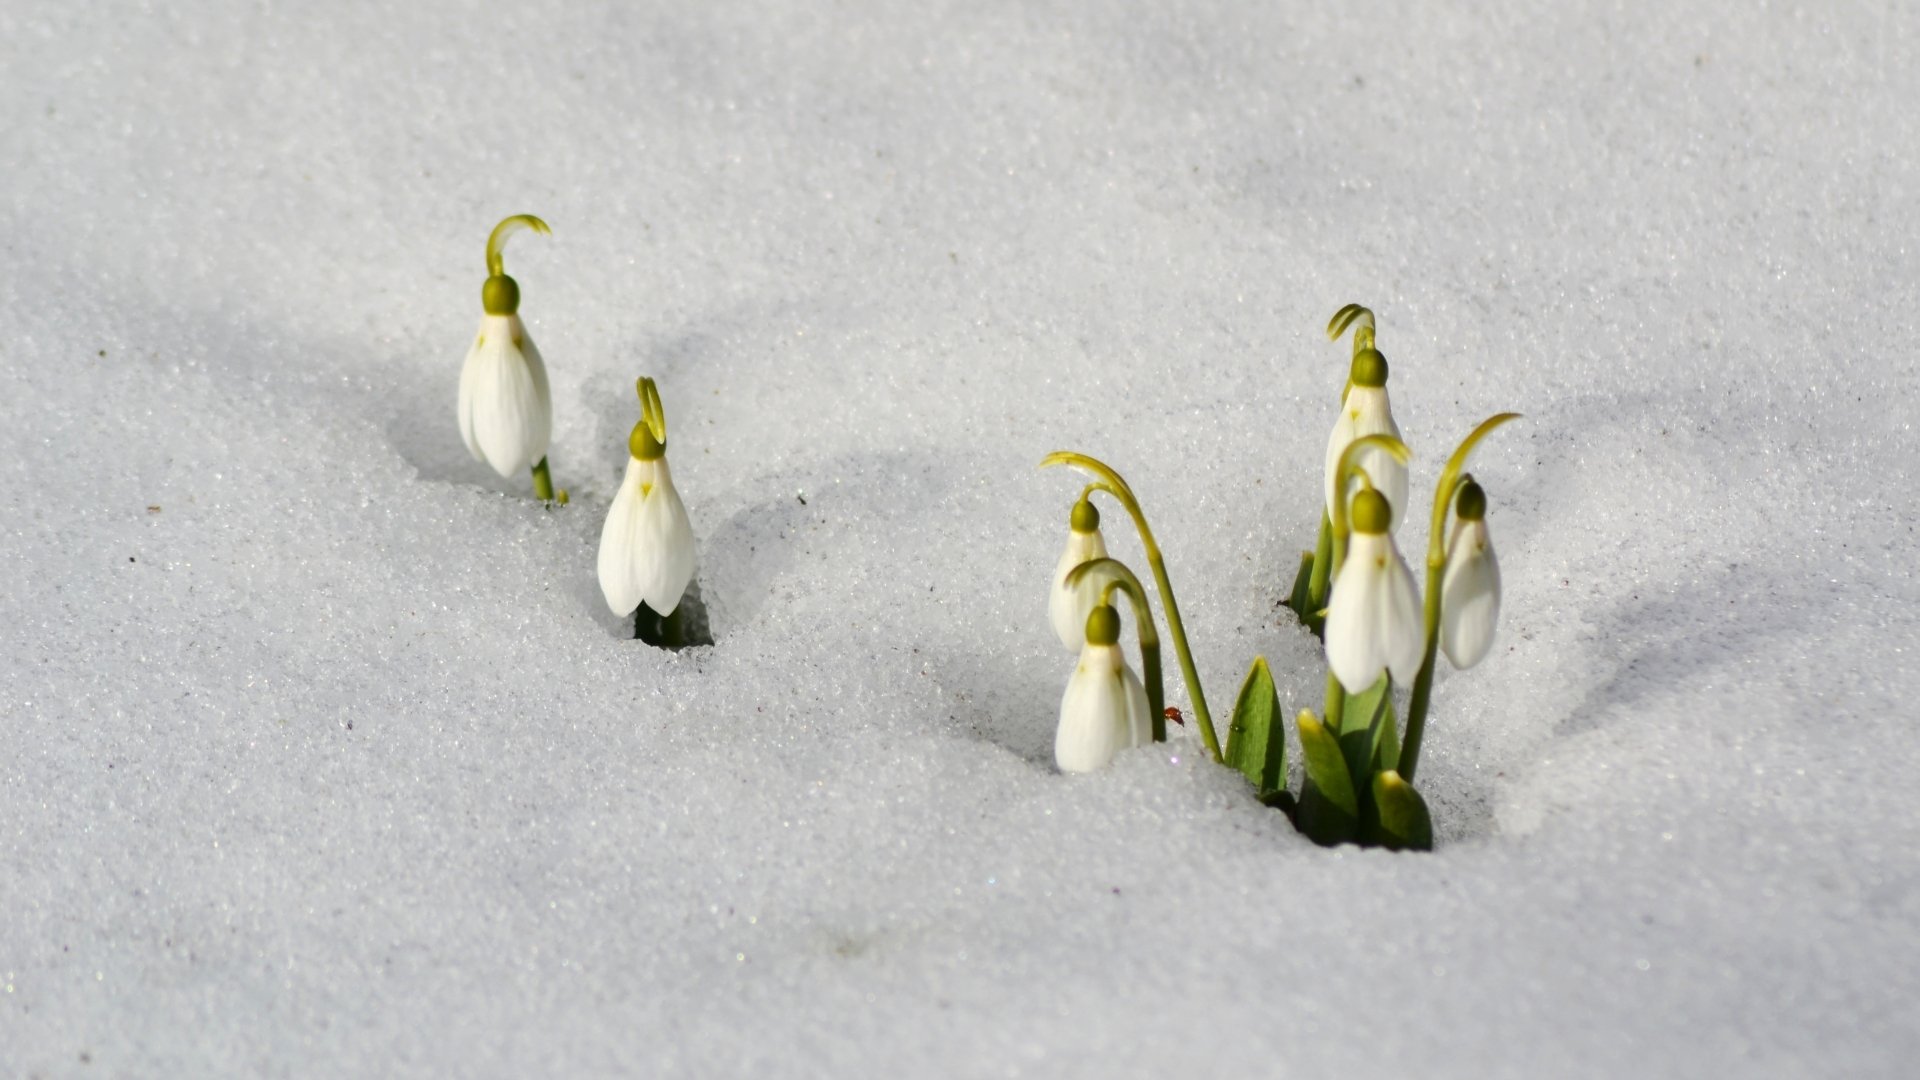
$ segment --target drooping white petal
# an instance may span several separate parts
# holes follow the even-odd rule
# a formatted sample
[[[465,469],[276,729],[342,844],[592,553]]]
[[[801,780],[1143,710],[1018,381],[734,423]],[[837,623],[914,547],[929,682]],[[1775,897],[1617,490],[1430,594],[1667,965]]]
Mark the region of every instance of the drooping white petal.
[[[1498,618],[1501,587],[1499,568],[1484,519],[1458,519],[1448,549],[1442,585],[1441,647],[1454,667],[1466,670],[1483,660],[1490,651]]]
[[[1087,645],[1082,648],[1080,659],[1063,695],[1055,747],[1056,763],[1063,772],[1091,772],[1106,766],[1118,751],[1146,742],[1152,736],[1144,687],[1128,667],[1118,645]]]
[[[1355,386],[1350,389],[1329,438],[1324,468],[1323,487],[1326,510],[1331,517],[1335,503],[1335,474],[1340,458],[1351,443],[1362,437],[1379,434],[1400,438],[1400,432],[1393,418],[1386,388]],[[1384,450],[1373,448],[1358,454],[1357,463],[1388,502],[1392,512],[1391,529],[1397,532],[1406,511],[1409,480],[1407,467]]]
[[[1086,620],[1093,607],[1098,603],[1099,593],[1106,579],[1099,575],[1087,575],[1071,589],[1066,584],[1066,578],[1070,571],[1084,562],[1106,557],[1107,552],[1101,532],[1097,528],[1088,533],[1070,529],[1067,544],[1055,568],[1049,602],[1049,618],[1057,637],[1067,649],[1078,652],[1084,643]]]
[[[655,471],[651,487],[643,502],[639,523],[639,534],[649,556],[640,560],[635,569],[634,578],[642,597],[652,609],[664,616],[672,614],[680,603],[694,575],[696,563],[695,542],[688,513],[672,481],[666,457],[652,461]]]
[[[1416,676],[1423,653],[1422,616],[1418,593],[1411,573],[1388,534],[1355,533],[1349,539],[1345,563],[1334,584],[1324,629],[1328,663],[1336,678],[1349,693],[1360,693],[1371,687],[1385,669],[1403,684]]]
[[[543,361],[516,315],[487,315],[463,366],[459,397],[459,420],[464,441],[477,459],[485,461],[504,478],[526,470],[547,454],[551,425],[550,393]]]
[[[690,521],[682,501],[673,485],[665,457],[647,461],[631,458],[620,489],[616,494],[603,527],[597,563],[599,581],[610,609],[617,615],[631,614],[643,601],[661,615],[669,615],[678,607],[695,570],[695,547]]]
[[[483,319],[481,328],[463,364],[458,393],[457,420],[464,443],[475,460],[484,462],[486,458],[475,438],[472,405],[477,374],[481,366],[477,361],[478,354],[486,342],[487,321]]]

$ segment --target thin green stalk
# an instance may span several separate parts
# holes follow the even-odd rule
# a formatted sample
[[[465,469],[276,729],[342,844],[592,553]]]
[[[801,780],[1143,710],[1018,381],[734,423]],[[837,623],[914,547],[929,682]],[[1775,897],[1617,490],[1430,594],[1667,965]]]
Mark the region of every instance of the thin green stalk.
[[[1067,463],[1099,477],[1107,483],[1102,489],[1119,501],[1133,519],[1155,579],[1168,625],[1204,744],[1215,763],[1224,763],[1224,757],[1206,705],[1204,694],[1162,555],[1137,500],[1124,480],[1110,467],[1090,456],[1068,451],[1056,451],[1042,460],[1041,468]]]
[[[490,233],[486,248],[486,258],[489,274],[493,276],[504,276],[503,261],[503,248],[508,237],[521,230],[530,229],[540,235],[550,235],[550,229],[544,221],[533,215],[522,214],[511,216],[500,221]]]
[[[1148,699],[1153,742],[1166,742],[1164,695],[1164,679],[1161,665],[1159,639],[1143,587],[1134,573],[1122,563],[1113,558],[1101,558],[1082,563],[1071,570],[1066,577],[1067,586],[1074,589],[1085,575],[1095,573],[1109,575],[1109,582],[1102,588],[1101,603],[1110,605],[1112,593],[1117,589],[1126,593],[1135,617],[1137,638],[1142,660],[1142,680]]]
[[[1422,663],[1414,681],[1408,708],[1408,718],[1399,761],[1400,776],[1410,783],[1418,761],[1423,739],[1425,722],[1435,670],[1438,649],[1441,605],[1440,594],[1444,568],[1444,556],[1437,564],[1430,555],[1427,566],[1426,593],[1424,597],[1425,639]]]
[[[1449,459],[1435,489],[1427,557],[1427,585],[1423,603],[1425,639],[1423,662],[1413,684],[1398,772],[1410,784],[1414,778],[1422,745],[1432,683],[1437,665],[1438,642],[1442,613],[1441,585],[1446,561],[1445,530],[1449,510],[1459,487],[1468,457],[1480,441],[1503,424],[1520,417],[1518,413],[1501,413],[1484,420],[1458,446]]]

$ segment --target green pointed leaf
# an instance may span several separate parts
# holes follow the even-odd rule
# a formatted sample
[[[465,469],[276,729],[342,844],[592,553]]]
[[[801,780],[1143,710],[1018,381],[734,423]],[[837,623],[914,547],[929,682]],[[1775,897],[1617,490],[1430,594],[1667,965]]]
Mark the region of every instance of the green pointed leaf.
[[[1393,850],[1431,850],[1433,845],[1431,820],[1427,806],[1418,792],[1395,771],[1388,769],[1375,774],[1373,781],[1373,794],[1378,816],[1377,832],[1380,845]]]
[[[1310,598],[1314,559],[1313,552],[1302,552],[1300,566],[1285,605],[1290,608],[1297,617],[1304,620],[1313,612]]]
[[[1242,771],[1263,798],[1285,785],[1285,730],[1274,722],[1281,709],[1270,671],[1264,657],[1256,657],[1240,689],[1233,711],[1225,756],[1225,763]]]
[[[1317,843],[1326,846],[1353,839],[1358,819],[1355,791],[1337,740],[1309,710],[1302,710],[1296,721],[1301,739],[1308,781],[1303,791],[1298,821],[1300,829]]]

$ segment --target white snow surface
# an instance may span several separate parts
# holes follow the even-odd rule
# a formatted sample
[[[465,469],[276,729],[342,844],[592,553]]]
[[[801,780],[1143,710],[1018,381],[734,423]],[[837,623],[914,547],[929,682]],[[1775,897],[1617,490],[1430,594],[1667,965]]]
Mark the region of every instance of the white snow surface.
[[[1920,739],[1914,532],[1920,17],[1907,3],[806,3],[11,3],[0,7],[0,559],[0,1073],[10,1076],[1897,1076],[1920,1054]],[[1047,627],[1047,586],[1080,478],[1034,465],[1059,447],[1100,455],[1128,476],[1160,537],[1218,725],[1252,656],[1268,656],[1287,710],[1319,706],[1324,669],[1313,640],[1276,606],[1318,519],[1323,449],[1348,351],[1320,331],[1349,300],[1374,307],[1422,508],[1446,452],[1486,414],[1524,412],[1476,455],[1506,586],[1499,640],[1480,668],[1440,676],[1420,780],[1441,831],[1431,856],[1313,847],[1184,732],[1083,778],[1051,767],[1052,726],[1072,660]],[[673,655],[634,642],[599,599],[593,548],[623,466],[638,374],[658,378],[717,643]],[[453,412],[494,222],[522,211],[553,225],[506,250],[554,387],[553,473],[573,504],[550,513],[466,455]],[[1107,536],[1144,573],[1138,541],[1109,502]],[[1192,711],[1169,652],[1169,700]]]

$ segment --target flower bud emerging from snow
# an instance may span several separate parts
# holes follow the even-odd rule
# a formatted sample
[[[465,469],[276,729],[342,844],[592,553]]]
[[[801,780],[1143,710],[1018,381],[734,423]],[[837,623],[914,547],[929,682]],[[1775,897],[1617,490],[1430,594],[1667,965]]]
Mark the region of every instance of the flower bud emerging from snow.
[[[602,533],[598,555],[598,576],[606,601],[615,615],[630,615],[643,601],[661,616],[673,614],[692,580],[695,567],[695,543],[687,511],[672,481],[663,442],[657,440],[646,416],[629,435],[630,458],[623,482],[610,507]],[[652,380],[642,380],[642,399],[646,401]],[[651,406],[657,408],[657,392]]]
[[[1117,611],[1110,605],[1096,604],[1087,617],[1079,661],[1063,695],[1055,747],[1056,764],[1063,772],[1090,772],[1105,767],[1118,751],[1151,742],[1153,729],[1143,682],[1130,669],[1118,642],[1120,622]]]
[[[551,404],[547,376],[541,356],[512,307],[497,312],[491,302],[463,366],[458,395],[458,419],[463,441],[476,460],[484,461],[504,478],[526,471],[547,454],[551,427]]]
[[[1328,441],[1323,484],[1327,514],[1332,517],[1336,497],[1346,497],[1346,493],[1335,493],[1336,473],[1342,454],[1351,443],[1364,436],[1380,434],[1401,437],[1392,415],[1386,385],[1389,365],[1379,352],[1368,347],[1355,354],[1351,367],[1351,384]],[[1356,463],[1385,498],[1392,511],[1393,527],[1397,528],[1407,504],[1408,468],[1384,449],[1375,448],[1360,452]]]
[[[1099,511],[1083,496],[1074,506],[1070,518],[1070,533],[1064,550],[1055,568],[1049,602],[1050,621],[1059,640],[1069,651],[1079,651],[1083,645],[1088,616],[1098,603],[1103,580],[1096,574],[1085,574],[1075,585],[1069,586],[1066,580],[1071,571],[1085,562],[1106,557],[1107,551],[1099,525]]]
[[[1366,488],[1353,496],[1351,513],[1352,531],[1344,559],[1334,581],[1325,622],[1326,653],[1331,671],[1348,692],[1358,694],[1372,687],[1384,669],[1403,684],[1417,675],[1423,652],[1423,617],[1414,578],[1389,534],[1392,509],[1380,492]]]
[[[486,257],[489,274],[481,289],[485,316],[463,366],[458,394],[457,418],[465,445],[476,459],[487,463],[504,478],[523,470],[533,470],[536,494],[547,500],[554,497],[545,463],[551,431],[551,401],[545,365],[518,316],[519,286],[504,270],[502,248],[508,237],[525,228],[544,234],[549,231],[545,223],[533,215],[514,215],[497,224],[487,240]]]
[[[1487,499],[1479,485],[1470,480],[1462,486],[1456,502],[1456,523],[1447,548],[1441,591],[1440,645],[1451,663],[1458,669],[1470,668],[1485,658],[1491,648],[1500,605],[1500,573],[1484,518]]]

